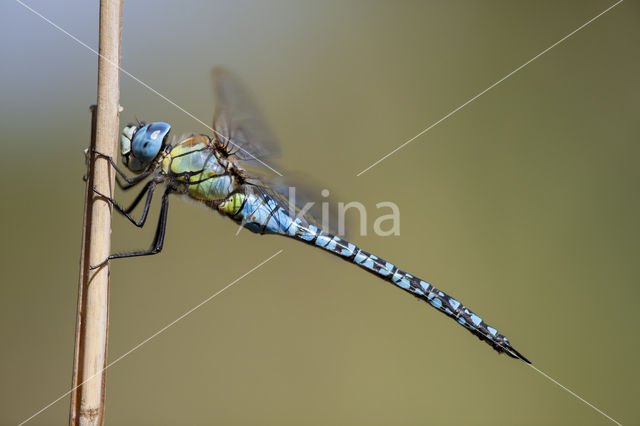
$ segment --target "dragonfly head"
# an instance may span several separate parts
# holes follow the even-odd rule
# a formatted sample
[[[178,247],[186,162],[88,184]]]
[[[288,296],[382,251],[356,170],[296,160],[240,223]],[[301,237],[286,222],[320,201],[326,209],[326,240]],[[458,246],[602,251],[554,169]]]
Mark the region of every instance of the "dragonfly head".
[[[165,145],[167,137],[171,127],[168,123],[160,122],[155,122],[147,124],[141,123],[139,127],[133,124],[126,126],[123,130],[120,141],[120,145],[123,162],[131,171],[138,173],[142,172],[156,157]]]

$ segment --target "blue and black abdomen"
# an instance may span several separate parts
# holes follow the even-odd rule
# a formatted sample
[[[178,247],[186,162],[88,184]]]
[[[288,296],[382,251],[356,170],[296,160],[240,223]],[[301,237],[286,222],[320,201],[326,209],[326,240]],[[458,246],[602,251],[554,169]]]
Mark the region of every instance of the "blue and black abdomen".
[[[499,352],[504,353],[511,357],[530,363],[525,357],[512,347],[507,338],[492,327],[487,324],[477,315],[465,307],[462,303],[426,282],[398,268],[393,264],[363,250],[339,237],[321,231],[311,224],[307,229],[301,229],[296,233],[295,238],[324,249],[353,263],[423,300],[456,321],[480,339],[486,342]]]
[[[231,198],[234,208],[227,212],[233,219],[241,223],[250,230],[257,233],[273,233],[288,236],[325,250],[355,264],[426,302],[454,320],[499,352],[526,362],[530,363],[526,358],[513,348],[506,337],[487,324],[477,315],[457,300],[423,280],[399,269],[395,265],[361,249],[355,245],[337,236],[322,231],[303,217],[297,217],[288,210],[282,201],[265,193],[247,191],[238,194],[237,199]]]

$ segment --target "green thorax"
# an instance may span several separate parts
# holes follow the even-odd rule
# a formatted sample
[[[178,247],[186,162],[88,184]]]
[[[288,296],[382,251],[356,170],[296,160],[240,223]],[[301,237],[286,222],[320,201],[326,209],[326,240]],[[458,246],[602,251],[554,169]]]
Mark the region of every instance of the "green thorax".
[[[220,201],[226,199],[239,185],[237,175],[229,171],[228,163],[223,154],[216,146],[214,142],[204,135],[193,135],[176,144],[166,155],[162,162],[162,171],[178,188],[197,200],[208,201]]]

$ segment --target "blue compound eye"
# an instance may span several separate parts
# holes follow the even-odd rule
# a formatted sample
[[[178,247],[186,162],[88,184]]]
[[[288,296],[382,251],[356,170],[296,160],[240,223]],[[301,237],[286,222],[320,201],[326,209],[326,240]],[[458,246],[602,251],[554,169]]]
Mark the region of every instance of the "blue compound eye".
[[[162,122],[154,122],[141,127],[134,135],[131,145],[131,151],[134,158],[138,160],[141,164],[145,165],[151,162],[159,153],[164,143],[164,141],[171,128],[169,124]]]

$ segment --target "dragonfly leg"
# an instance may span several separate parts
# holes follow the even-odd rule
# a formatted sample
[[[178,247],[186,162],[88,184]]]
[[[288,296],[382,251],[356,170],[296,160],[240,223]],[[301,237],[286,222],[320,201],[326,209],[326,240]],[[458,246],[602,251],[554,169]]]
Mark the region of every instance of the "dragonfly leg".
[[[100,192],[94,187],[93,191],[108,202],[120,213],[132,222],[135,226],[140,227],[144,226],[147,217],[151,202],[157,183],[154,181],[149,181],[142,190],[136,197],[130,206],[126,209],[122,207],[112,198]],[[146,193],[147,196],[141,217],[139,221],[136,221],[130,214],[139,203]]]
[[[118,176],[116,176],[115,181],[119,188],[126,191],[127,190],[136,185],[133,185],[124,183],[120,180]]]
[[[115,180],[119,188],[123,190],[127,190],[133,187],[134,185],[125,184],[116,176]],[[83,183],[88,181],[88,178],[85,174],[82,178]]]
[[[162,198],[162,202],[159,220],[153,242],[148,250],[137,251],[133,252],[113,254],[99,264],[90,266],[91,270],[99,268],[105,265],[110,260],[120,258],[136,257],[143,256],[154,255],[160,253],[163,247],[164,239],[166,230],[168,207],[168,195],[172,192],[170,188],[166,188]]]
[[[152,173],[153,168],[149,168],[143,172],[139,175],[132,178],[128,177],[125,172],[120,169],[115,162],[111,156],[102,153],[92,148],[92,152],[97,155],[108,160],[114,169],[127,183],[125,185],[116,179],[121,189],[126,190],[136,185],[142,181]]]

